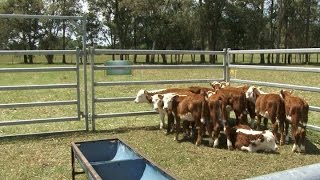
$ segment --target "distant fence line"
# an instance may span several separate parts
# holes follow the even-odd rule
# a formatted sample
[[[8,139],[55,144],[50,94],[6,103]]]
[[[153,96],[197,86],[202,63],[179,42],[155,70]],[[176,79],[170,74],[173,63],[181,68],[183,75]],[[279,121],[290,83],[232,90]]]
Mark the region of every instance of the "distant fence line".
[[[133,116],[154,114],[154,111],[132,112],[96,114],[96,103],[109,102],[130,101],[134,100],[134,97],[99,98],[95,96],[95,88],[101,86],[137,85],[167,84],[204,83],[215,81],[222,81],[222,80],[235,83],[240,83],[256,85],[291,89],[314,92],[320,92],[320,87],[315,87],[286,84],[257,81],[236,79],[230,78],[230,69],[245,69],[268,70],[300,72],[311,72],[318,73],[320,72],[320,68],[291,67],[273,66],[242,65],[232,64],[230,60],[232,54],[253,54],[270,53],[274,54],[287,53],[320,53],[320,48],[300,49],[291,49],[245,50],[238,50],[224,49],[224,51],[208,51],[164,50],[128,50],[98,49],[90,48],[91,80],[91,104],[91,111],[92,129],[95,130],[96,119],[107,118]],[[97,71],[106,70],[107,68],[122,69],[120,68],[143,69],[199,69],[203,68],[224,69],[221,78],[215,79],[201,79],[179,80],[169,80],[147,81],[129,81],[107,82],[96,82],[94,73]],[[142,54],[146,55],[161,54],[195,54],[218,55],[223,55],[224,59],[222,65],[114,65],[110,66],[106,65],[95,65],[94,56],[102,54],[118,54],[127,55]],[[320,107],[314,106],[310,106],[310,110],[313,111],[320,112]],[[320,127],[308,125],[308,128],[315,130],[320,131]]]
[[[25,124],[30,124],[79,120],[83,117],[85,118],[85,130],[96,130],[96,119],[145,115],[155,114],[156,112],[152,111],[132,112],[127,112],[115,113],[109,112],[98,114],[96,112],[96,103],[102,103],[128,101],[133,101],[135,97],[96,97],[95,92],[95,87],[107,87],[114,86],[137,85],[170,84],[205,83],[216,81],[227,81],[235,83],[239,83],[273,87],[293,89],[320,93],[320,88],[316,87],[276,83],[230,78],[230,69],[246,69],[269,70],[279,71],[302,72],[309,72],[320,73],[320,68],[296,67],[270,66],[246,65],[238,65],[230,63],[230,58],[232,54],[245,53],[320,53],[320,48],[287,50],[280,49],[270,50],[242,50],[244,51],[226,49],[223,51],[197,51],[175,50],[123,50],[99,49],[89,48],[87,53],[78,50],[28,50],[0,51],[0,55],[6,54],[7,55],[35,55],[58,54],[67,54],[76,55],[76,61],[77,63],[75,67],[52,67],[30,68],[0,68],[0,73],[42,72],[65,71],[72,71],[76,72],[77,82],[73,84],[58,84],[36,85],[28,85],[0,86],[0,91],[36,90],[37,89],[68,89],[73,88],[77,89],[77,100],[72,100],[49,102],[40,102],[18,103],[0,104],[0,108],[13,108],[24,107],[45,106],[66,105],[77,104],[77,117],[68,117],[24,120],[6,121],[0,122],[0,126],[5,126]],[[202,69],[206,68],[213,69],[219,69],[223,70],[220,78],[212,79],[167,80],[158,80],[154,81],[150,80],[142,81],[124,81],[102,82],[97,82],[95,78],[95,72],[105,70],[108,68],[117,69],[121,68],[142,69]],[[110,66],[106,65],[95,65],[94,60],[95,56],[102,54],[151,54],[195,54],[222,55],[224,59],[222,65],[114,65]],[[90,59],[90,74],[91,80],[90,84],[91,100],[91,110],[89,113],[88,104],[89,100],[87,86],[89,86],[86,80],[89,75],[87,71],[87,63],[83,63],[84,71],[84,82],[80,83],[79,60],[83,55],[88,54]],[[311,111],[320,112],[320,107],[314,106],[310,106]],[[85,97],[84,102],[85,106],[81,108],[80,103],[81,95]],[[308,128],[319,131],[320,127],[308,125]],[[80,95],[80,84],[86,90]]]

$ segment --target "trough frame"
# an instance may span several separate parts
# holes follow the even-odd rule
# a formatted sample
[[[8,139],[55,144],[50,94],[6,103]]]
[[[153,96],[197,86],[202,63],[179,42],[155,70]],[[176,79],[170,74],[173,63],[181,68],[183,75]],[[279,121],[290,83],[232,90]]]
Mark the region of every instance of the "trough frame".
[[[124,139],[118,138],[107,138],[109,139],[104,139],[92,140],[77,142],[71,142],[71,161],[72,175],[72,179],[75,180],[76,175],[86,173],[86,171],[92,176],[94,180],[102,180],[102,179],[89,162],[83,154],[78,147],[78,144],[81,143],[91,142],[104,141],[119,141],[125,145],[139,155],[164,172],[170,176],[174,179],[179,179],[173,175],[172,174],[170,171],[164,169],[156,163],[149,158],[144,154],[140,152],[133,146],[123,140]],[[80,172],[76,171],[76,169],[75,167],[77,158],[75,157],[78,157],[86,168],[86,170]]]

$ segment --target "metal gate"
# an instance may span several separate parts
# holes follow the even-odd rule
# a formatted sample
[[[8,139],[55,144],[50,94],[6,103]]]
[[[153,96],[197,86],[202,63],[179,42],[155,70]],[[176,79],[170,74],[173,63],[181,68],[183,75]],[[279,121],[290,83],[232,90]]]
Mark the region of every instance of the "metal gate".
[[[75,55],[75,62],[76,62],[74,66],[58,67],[42,67],[20,68],[0,68],[0,73],[3,74],[7,73],[14,75],[21,73],[28,73],[30,72],[35,73],[52,72],[56,73],[65,72],[72,72],[76,82],[62,84],[58,83],[54,84],[36,84],[14,85],[8,86],[4,85],[0,86],[0,92],[7,91],[39,90],[62,89],[69,89],[74,90],[75,99],[71,99],[58,101],[52,101],[38,102],[40,101],[17,103],[12,103],[0,104],[0,109],[6,109],[10,108],[14,110],[18,108],[42,107],[47,106],[76,106],[75,111],[73,116],[63,117],[52,117],[36,119],[24,119],[14,120],[0,121],[0,126],[6,126],[6,128],[10,128],[10,126],[17,125],[35,124],[44,123],[60,122],[73,121],[80,121],[84,114],[81,110],[81,105],[80,101],[81,97],[80,88],[80,68],[79,64],[80,60],[81,52],[78,48],[77,50],[46,50],[18,51],[0,51],[0,55],[63,55]],[[88,120],[85,120],[85,128],[81,129],[64,131],[57,131],[53,132],[49,131],[43,132],[41,134],[51,134],[55,133],[75,131],[88,130]],[[39,134],[41,133],[25,133],[21,134],[17,133],[12,133],[8,135],[4,135],[1,137],[10,136],[15,136],[35,134]],[[29,92],[30,96],[35,96],[33,92]],[[54,110],[54,107],[51,109]]]
[[[42,15],[11,14],[0,14],[0,18],[13,19],[40,19],[63,20],[67,20],[76,27],[77,31],[82,37],[82,51],[78,49],[74,50],[42,50],[0,51],[0,55],[75,55],[76,66],[60,67],[25,68],[0,68],[0,74],[7,73],[13,74],[16,73],[22,73],[33,72],[37,73],[46,72],[74,72],[75,82],[64,84],[56,83],[58,84],[36,85],[37,84],[32,85],[0,86],[0,93],[3,91],[7,91],[14,92],[12,91],[32,90],[69,89],[74,90],[75,98],[71,100],[54,101],[44,102],[35,102],[13,103],[9,102],[6,104],[0,104],[0,110],[3,109],[33,107],[53,106],[52,111],[54,111],[54,106],[76,106],[75,115],[70,116],[39,118],[41,119],[12,120],[0,119],[0,127],[5,129],[0,129],[0,137],[8,137],[21,136],[33,134],[54,134],[56,133],[89,130],[87,87],[87,73],[86,28],[86,16],[64,16]],[[70,128],[73,130],[53,131],[49,128],[43,132],[27,133],[15,132],[14,128],[8,126],[45,123],[57,122],[80,121],[83,116],[85,120],[83,123],[85,127]],[[83,80],[80,80],[80,69],[79,62],[83,63]],[[84,99],[83,102],[84,106],[81,106],[80,99]],[[4,133],[1,131],[7,131],[10,133]],[[83,93],[79,90],[83,88]],[[75,21],[80,21],[80,24],[79,24]],[[80,81],[83,81],[82,87]]]

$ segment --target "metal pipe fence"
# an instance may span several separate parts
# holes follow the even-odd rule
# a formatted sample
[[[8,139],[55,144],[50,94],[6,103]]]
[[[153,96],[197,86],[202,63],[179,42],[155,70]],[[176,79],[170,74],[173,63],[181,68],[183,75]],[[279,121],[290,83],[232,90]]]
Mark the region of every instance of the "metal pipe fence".
[[[67,117],[53,117],[37,119],[33,119],[5,120],[0,120],[0,126],[6,126],[21,125],[43,123],[65,122],[72,121],[77,121],[81,120],[83,113],[81,110],[80,96],[81,98],[80,89],[80,60],[81,52],[78,48],[77,50],[56,50],[52,51],[50,50],[18,51],[4,51],[0,50],[0,55],[8,55],[11,53],[12,56],[17,54],[22,55],[28,54],[27,55],[33,54],[32,55],[39,54],[43,55],[50,54],[58,54],[56,55],[68,54],[75,55],[76,60],[76,64],[72,67],[55,67],[23,68],[0,68],[0,73],[5,74],[26,73],[30,72],[34,73],[49,72],[74,72],[75,79],[76,79],[74,83],[64,84],[44,84],[38,85],[34,84],[30,85],[0,86],[0,91],[11,91],[34,90],[62,89],[75,89],[76,99],[68,100],[37,102],[12,103],[0,104],[0,109],[9,108],[27,108],[32,107],[55,106],[65,106],[72,105],[76,106],[75,116]],[[67,132],[65,131],[61,131],[57,132],[45,132],[48,133],[54,133]],[[9,137],[7,135],[1,137]],[[11,136],[17,136],[16,134]],[[87,120],[85,123],[88,124]],[[86,128],[85,130],[90,130]]]
[[[100,82],[97,82],[95,78],[95,72],[98,71],[105,70],[108,68],[119,69],[119,68],[142,69],[209,69],[223,69],[225,65],[164,65],[115,65],[111,66],[105,65],[95,65],[94,59],[95,55],[109,55],[113,54],[134,55],[153,55],[162,54],[166,55],[177,54],[192,54],[215,55],[223,55],[225,59],[225,51],[198,51],[176,50],[134,50],[102,49],[98,49],[90,48],[91,78],[91,95],[92,102],[91,106],[92,130],[96,130],[95,125],[96,119],[102,118],[106,118],[121,117],[130,116],[147,115],[156,114],[155,111],[126,112],[120,113],[114,113],[96,114],[96,103],[109,102],[131,101],[134,100],[134,97],[128,97],[106,98],[100,98],[96,97],[95,92],[95,87],[106,86],[114,86],[137,85],[145,85],[168,84],[177,84],[200,83],[206,83],[214,81],[220,81],[224,80],[224,73],[222,74],[220,79],[199,79],[177,80],[162,80],[128,81]]]
[[[229,70],[226,70],[230,73],[229,68],[238,69],[246,69],[263,70],[280,71],[301,72],[320,73],[320,68],[300,67],[293,67],[271,66],[248,65],[240,65],[232,64],[230,60],[231,59],[231,55],[236,54],[293,54],[291,53],[297,54],[316,53],[320,53],[320,48],[311,48],[307,49],[279,49],[257,50],[234,50],[228,49],[228,55],[227,62]],[[235,83],[239,83],[271,87],[282,88],[296,90],[314,92],[320,93],[320,88],[316,87],[297,85],[278,83],[267,82],[241,79],[232,78],[231,79],[229,75],[228,81]],[[307,124],[307,128],[315,130],[320,132],[320,127]],[[310,106],[309,110],[311,111],[320,112],[320,107],[316,106]]]
[[[148,115],[156,113],[153,111],[132,112],[116,113],[110,113],[96,114],[96,103],[106,103],[113,102],[130,101],[134,100],[134,97],[107,97],[99,98],[95,96],[95,87],[106,86],[144,85],[167,84],[204,83],[211,82],[216,80],[219,81],[223,80],[235,83],[249,84],[254,85],[292,89],[313,92],[320,92],[320,88],[316,87],[296,85],[247,80],[230,78],[230,68],[239,69],[245,69],[266,70],[279,71],[302,72],[320,73],[320,68],[298,67],[267,66],[251,65],[238,65],[230,63],[231,55],[234,54],[250,54],[271,53],[275,54],[288,53],[320,53],[320,48],[304,49],[284,49],[262,50],[236,50],[226,49],[223,51],[208,51],[164,50],[140,50],[96,49],[92,48],[90,51],[91,75],[91,107],[92,129],[95,130],[95,120],[101,118],[108,118],[128,116]],[[142,81],[123,81],[101,82],[97,82],[94,75],[96,71],[106,70],[107,68],[118,69],[124,68],[139,69],[203,69],[201,68],[223,69],[223,74],[221,79],[201,79],[179,80],[156,80],[152,81],[148,80]],[[110,54],[125,55],[150,55],[163,54],[167,55],[174,54],[194,54],[217,55],[224,55],[223,65],[115,65],[111,66],[105,65],[95,65],[94,59],[95,55],[112,55]],[[310,111],[320,112],[320,107],[314,106],[310,106]],[[312,125],[308,125],[309,129],[320,131],[320,127]]]

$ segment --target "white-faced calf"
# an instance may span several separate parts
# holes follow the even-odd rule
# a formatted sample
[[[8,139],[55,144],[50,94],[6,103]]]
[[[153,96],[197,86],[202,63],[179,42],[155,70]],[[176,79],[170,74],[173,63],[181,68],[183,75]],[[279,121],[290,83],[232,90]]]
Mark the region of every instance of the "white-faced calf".
[[[236,149],[244,151],[253,152],[263,151],[268,152],[273,152],[275,151],[279,148],[276,144],[275,138],[272,132],[268,130],[263,131],[259,131],[253,130],[248,126],[237,126],[232,128],[232,138],[234,146]]]

